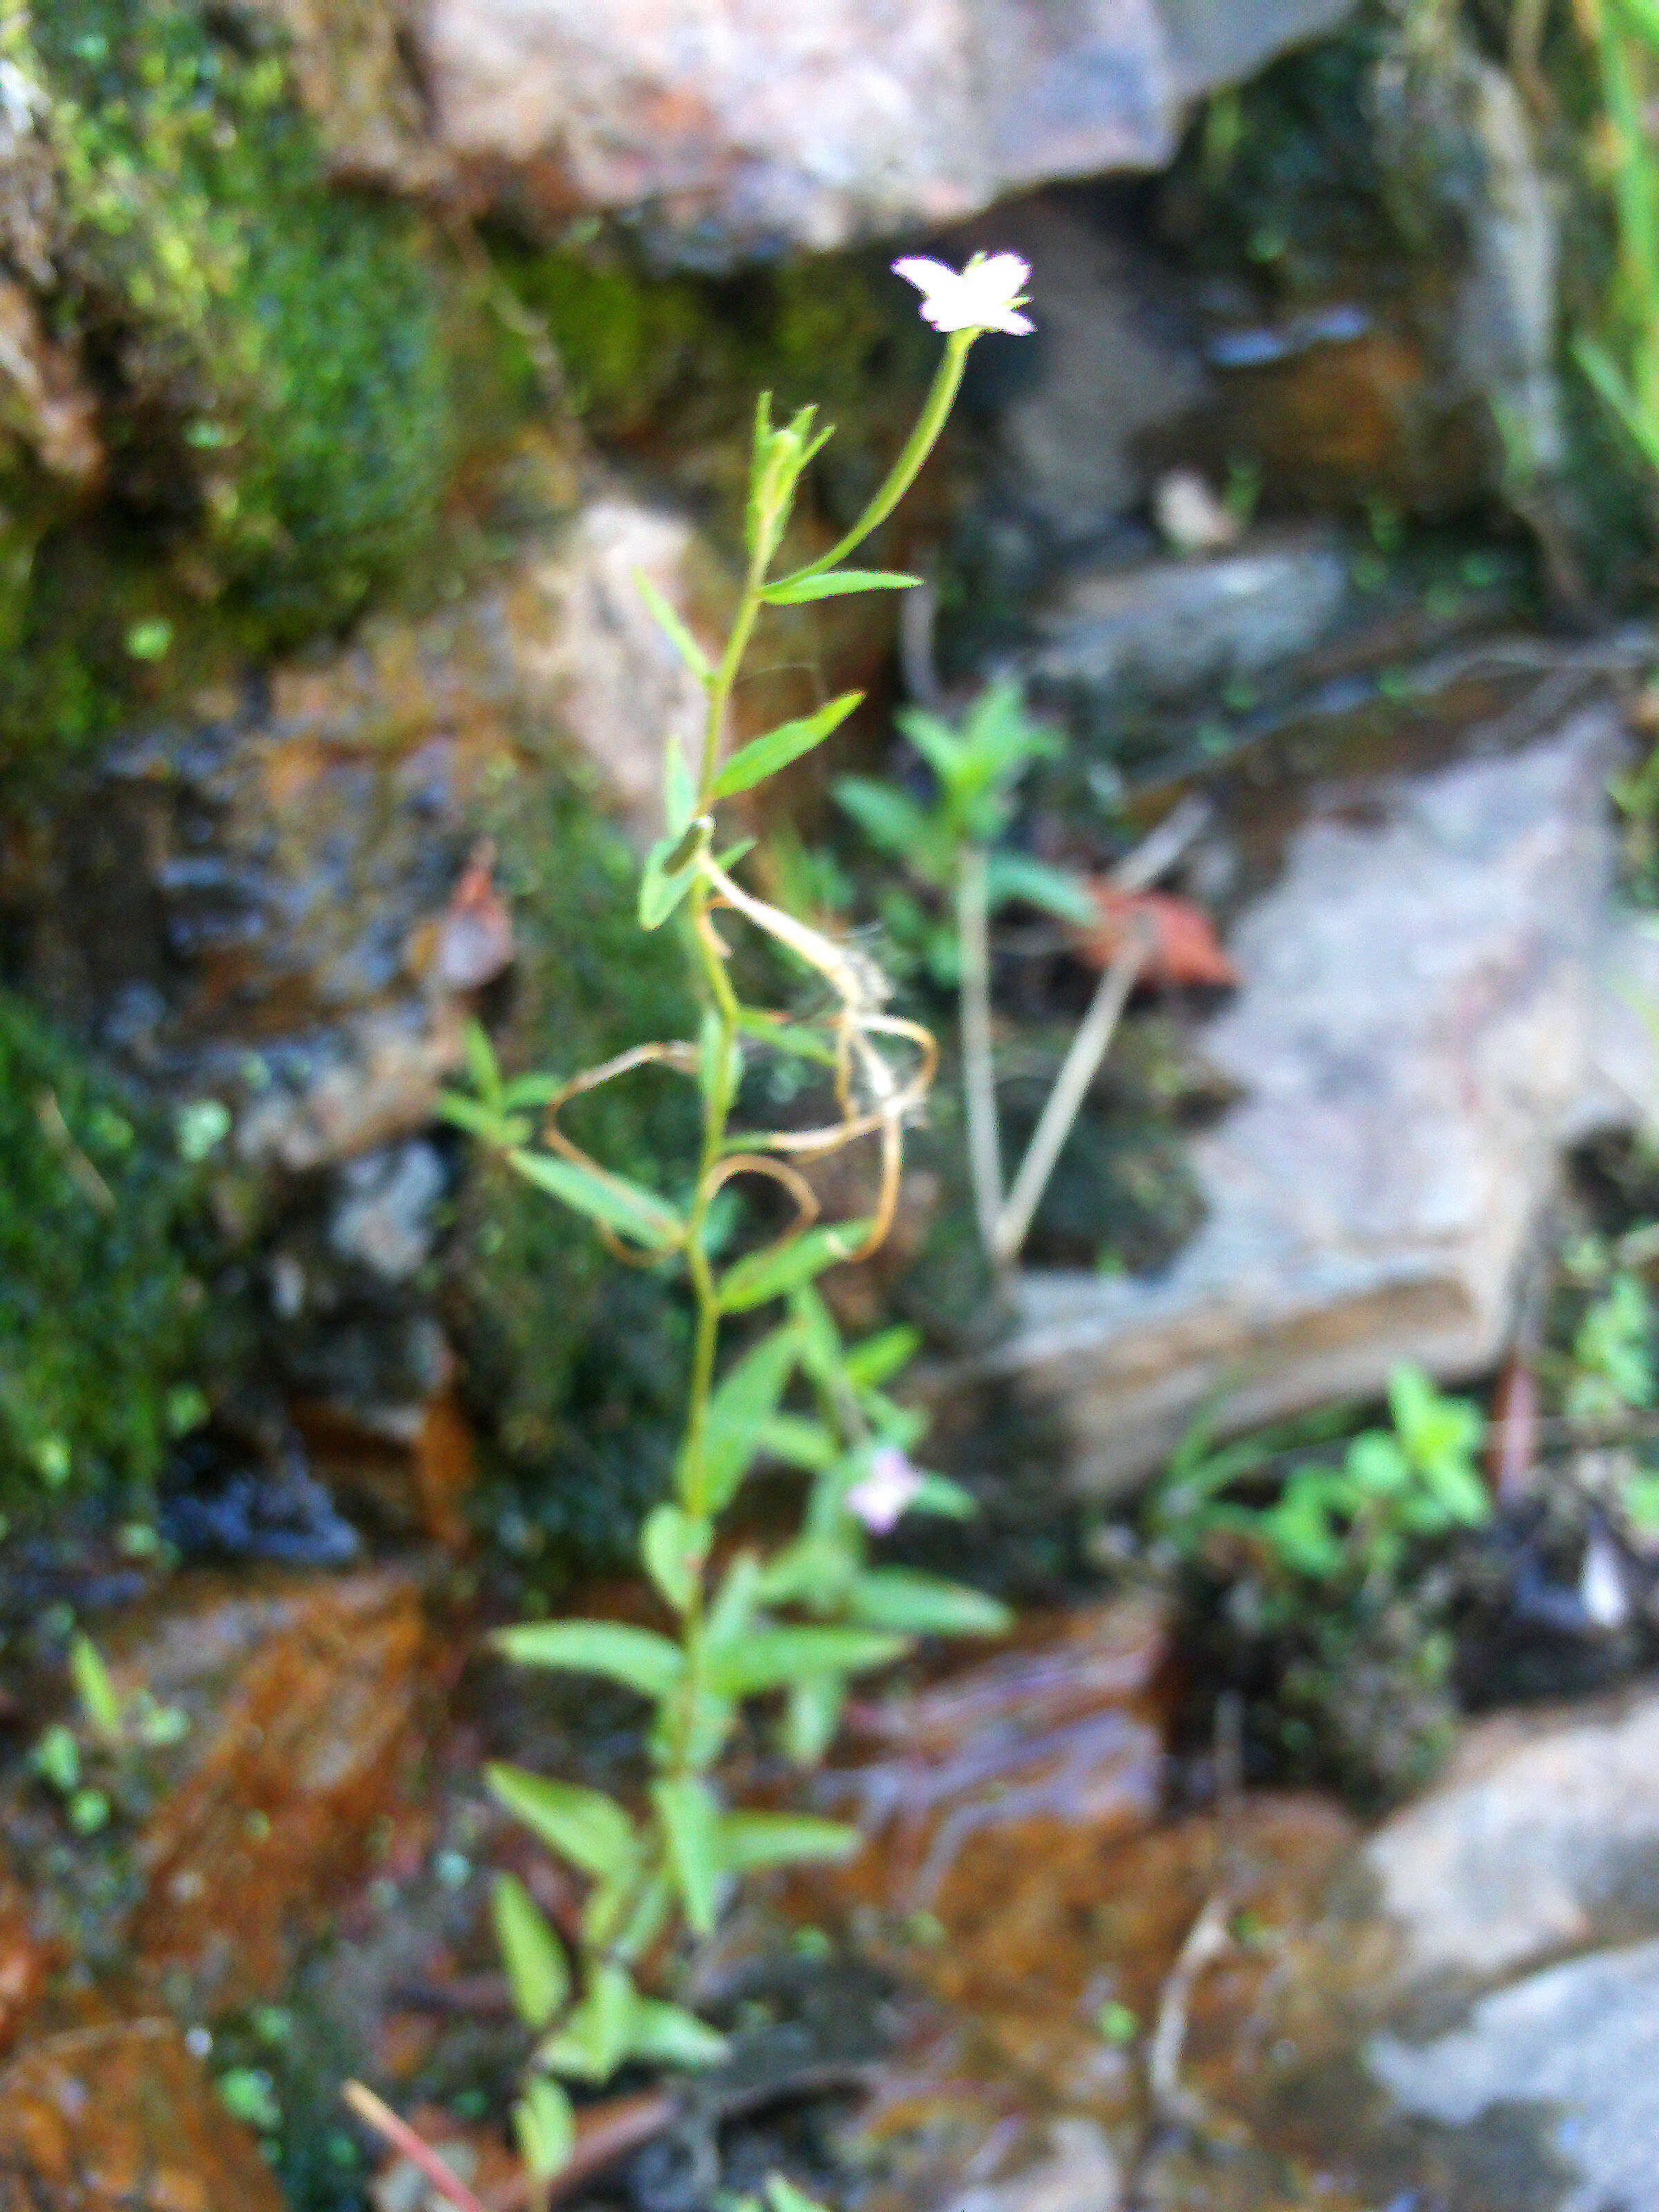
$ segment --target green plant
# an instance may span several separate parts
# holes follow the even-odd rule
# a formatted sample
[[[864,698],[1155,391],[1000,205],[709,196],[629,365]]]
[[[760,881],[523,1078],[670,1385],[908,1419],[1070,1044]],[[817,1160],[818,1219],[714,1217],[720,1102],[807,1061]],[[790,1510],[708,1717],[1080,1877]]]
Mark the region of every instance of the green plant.
[[[1474,1407],[1440,1392],[1419,1370],[1402,1365],[1389,1381],[1390,1428],[1364,1431],[1334,1461],[1328,1444],[1351,1420],[1340,1409],[1280,1426],[1218,1449],[1203,1425],[1190,1432],[1147,1508],[1153,1547],[1182,1571],[1194,1615],[1196,1644],[1208,1646],[1215,1671],[1243,1693],[1249,1738],[1280,1770],[1336,1782],[1364,1803],[1387,1802],[1420,1784],[1450,1742],[1452,1642],[1445,1626],[1453,1584],[1439,1564],[1449,1539],[1483,1526],[1492,1510],[1475,1457],[1484,1425]]]
[[[1578,332],[1571,347],[1577,364],[1650,471],[1659,474],[1659,169],[1650,142],[1648,107],[1653,94],[1654,58],[1659,54],[1659,6],[1655,0],[1601,0],[1585,14],[1593,28],[1616,231],[1618,263],[1606,337]]]
[[[1491,1501],[1474,1457],[1485,1431],[1483,1418],[1470,1402],[1443,1395],[1420,1369],[1404,1364],[1395,1369],[1388,1387],[1392,1429],[1365,1431],[1350,1441],[1340,1462],[1312,1461],[1294,1464],[1272,1486],[1276,1493],[1263,1504],[1243,1502],[1228,1494],[1271,1470],[1275,1439],[1270,1434],[1213,1452],[1205,1431],[1194,1429],[1179,1449],[1151,1507],[1153,1532],[1188,1557],[1218,1535],[1248,1546],[1279,1587],[1281,1605],[1296,1606],[1306,1587],[1373,1589],[1398,1577],[1413,1543],[1480,1526],[1490,1517]]]
[[[576,1076],[502,1078],[481,1031],[471,1039],[472,1096],[451,1096],[447,1110],[534,1187],[588,1219],[616,1255],[639,1267],[683,1270],[695,1314],[685,1419],[672,1498],[649,1514],[639,1547],[645,1575],[674,1632],[614,1620],[562,1620],[508,1628],[495,1640],[509,1660],[613,1680],[650,1705],[650,1787],[639,1812],[597,1790],[502,1764],[489,1771],[496,1797],[590,1884],[574,1956],[521,1885],[504,1876],[495,1891],[495,1922],[520,2008],[540,2039],[514,2118],[527,2168],[539,2183],[565,2163],[573,2137],[567,2081],[604,2082],[627,2060],[693,2066],[718,2059],[724,2040],[690,2010],[641,1984],[671,1955],[680,1930],[709,1936],[732,1883],[753,1870],[855,1849],[857,1831],[785,1812],[730,1809],[718,1785],[718,1765],[751,1699],[782,1694],[785,1741],[804,1760],[823,1753],[848,1678],[900,1657],[918,1630],[998,1627],[1000,1610],[953,1586],[866,1568],[859,1523],[882,1528],[930,1487],[902,1456],[903,1416],[879,1391],[884,1370],[903,1346],[846,1350],[805,1290],[827,1267],[872,1250],[887,1232],[897,1193],[905,1124],[926,1095],[935,1054],[927,1030],[882,1011],[888,986],[866,957],[751,895],[733,874],[750,845],[717,841],[717,810],[826,739],[859,702],[848,694],[720,757],[732,690],[763,611],[831,596],[906,587],[913,579],[845,565],[908,490],[945,424],[973,341],[986,327],[1027,328],[1015,293],[1025,264],[1003,256],[956,273],[931,264],[900,264],[948,344],[919,421],[891,471],[852,529],[824,555],[780,577],[771,573],[805,470],[827,439],[810,406],[778,427],[763,397],[755,422],[745,532],[747,569],[724,648],[714,660],[641,577],[639,588],[708,700],[700,759],[690,764],[672,743],[664,764],[665,834],[646,859],[638,895],[641,927],[674,927],[684,939],[702,1018],[696,1039],[636,1044]],[[604,1166],[574,1141],[559,1118],[567,1104],[648,1068],[693,1082],[701,1107],[701,1146],[689,1188],[667,1193]],[[812,1467],[814,1480],[800,1535],[778,1550],[716,1548],[717,1530],[768,1440]],[[732,1128],[744,1060],[771,1052],[802,1060],[833,1079],[836,1116],[812,1130]],[[734,982],[727,931],[744,921],[813,976],[828,1005],[795,1018],[744,1004]],[[797,1160],[822,1158],[865,1137],[878,1145],[881,1186],[870,1218],[825,1224]],[[731,1259],[732,1183],[758,1179],[782,1193],[795,1218],[782,1233]],[[730,1323],[786,1299],[788,1316],[720,1361]],[[816,1413],[780,1426],[784,1395],[799,1370],[816,1389]]]
[[[125,1797],[132,1793],[118,1785],[131,1779],[128,1771],[137,1753],[173,1746],[188,1731],[187,1717],[177,1708],[160,1705],[146,1687],[124,1697],[92,1639],[77,1631],[69,1647],[69,1665],[81,1712],[79,1729],[60,1722],[47,1727],[33,1748],[30,1760],[38,1776],[64,1800],[69,1822],[81,1835],[94,1834],[109,1822],[112,1793]]]
[[[998,847],[1012,819],[1014,791],[1028,767],[1063,750],[1059,738],[1028,716],[1018,684],[988,688],[957,727],[921,711],[900,715],[900,726],[933,773],[933,790],[928,801],[869,778],[843,777],[836,787],[837,799],[872,840],[948,910],[942,915],[902,890],[890,893],[883,914],[897,940],[913,948],[937,981],[958,986],[969,1164],[980,1235],[988,1257],[1000,1268],[1013,1263],[1110,1042],[1144,958],[1144,948],[1133,939],[1109,965],[1063,1060],[1011,1186],[1005,1192],[992,1026],[990,918],[1001,905],[1016,901],[1085,927],[1099,919],[1087,893],[1074,877],[1029,854]]]

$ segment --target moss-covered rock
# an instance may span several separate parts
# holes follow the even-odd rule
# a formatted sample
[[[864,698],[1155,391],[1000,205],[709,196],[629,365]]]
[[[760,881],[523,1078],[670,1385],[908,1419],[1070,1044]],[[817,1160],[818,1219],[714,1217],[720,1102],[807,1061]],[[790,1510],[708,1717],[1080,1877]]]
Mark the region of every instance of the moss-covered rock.
[[[198,1174],[179,1158],[172,1135],[12,995],[0,993],[0,1498],[14,1518],[71,1487],[142,1495],[156,1479],[172,1441],[207,1411],[198,1382],[211,1316],[191,1255],[200,1235]]]
[[[187,0],[42,0],[7,57],[38,94],[35,131],[52,179],[48,260],[33,278],[53,339],[76,356],[95,396],[106,464],[96,499],[70,503],[31,466],[12,466],[1,489],[17,545],[0,567],[0,623],[11,648],[0,684],[0,747],[98,737],[129,707],[216,663],[340,626],[377,592],[417,593],[453,562],[453,495],[463,463],[503,434],[530,395],[532,373],[523,335],[489,312],[494,282],[476,255],[419,210],[331,181],[316,125],[295,95],[283,34],[266,21]]]

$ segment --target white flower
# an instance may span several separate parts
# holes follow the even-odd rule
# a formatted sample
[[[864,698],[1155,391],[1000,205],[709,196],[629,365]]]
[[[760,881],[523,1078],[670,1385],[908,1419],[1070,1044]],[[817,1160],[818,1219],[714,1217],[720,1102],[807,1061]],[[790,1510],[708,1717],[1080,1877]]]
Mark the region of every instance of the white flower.
[[[877,1448],[872,1454],[868,1471],[846,1493],[845,1503],[848,1510],[872,1532],[884,1534],[890,1531],[923,1489],[925,1478],[914,1468],[902,1450],[889,1444]]]
[[[1028,262],[1010,251],[986,258],[975,254],[960,273],[939,261],[923,257],[902,258],[892,264],[894,271],[924,294],[920,311],[924,319],[939,332],[996,330],[1016,335],[1031,334],[1036,325],[1018,310],[1025,301],[1021,289],[1030,273]]]

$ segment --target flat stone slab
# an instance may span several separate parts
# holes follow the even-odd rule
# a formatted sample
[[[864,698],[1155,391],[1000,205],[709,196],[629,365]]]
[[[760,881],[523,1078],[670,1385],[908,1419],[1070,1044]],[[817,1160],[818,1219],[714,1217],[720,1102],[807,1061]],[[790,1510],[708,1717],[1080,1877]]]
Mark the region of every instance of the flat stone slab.
[[[1507,1334],[1516,1273],[1568,1144],[1601,1127],[1638,1121],[1656,1092],[1651,1045],[1627,999],[1631,975],[1654,964],[1652,943],[1615,921],[1611,898],[1613,853],[1604,785],[1623,738],[1613,707],[1594,702],[1529,746],[1352,790],[1293,832],[1280,879],[1244,914],[1229,939],[1243,988],[1200,1037],[1202,1052],[1241,1091],[1240,1102],[1191,1148],[1208,1218],[1165,1274],[1150,1280],[1033,1271],[1018,1286],[1019,1326],[998,1362],[1057,1402],[1071,1429],[1080,1486],[1110,1493],[1156,1467],[1199,1411],[1241,1427],[1331,1400],[1377,1394],[1397,1362],[1414,1359],[1443,1378],[1468,1378],[1495,1361]]]

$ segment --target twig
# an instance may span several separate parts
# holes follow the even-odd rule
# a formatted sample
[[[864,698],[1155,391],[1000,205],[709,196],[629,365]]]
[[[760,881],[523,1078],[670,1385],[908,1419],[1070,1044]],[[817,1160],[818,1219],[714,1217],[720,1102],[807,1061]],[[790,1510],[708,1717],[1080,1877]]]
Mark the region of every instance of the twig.
[[[1107,879],[1116,890],[1133,893],[1148,890],[1170,868],[1212,820],[1212,809],[1207,799],[1190,793],[1137,845],[1109,871]]]
[[[440,2155],[415,2130],[362,2084],[352,2080],[343,2086],[342,2099],[349,2109],[423,2174],[434,2189],[460,2212],[489,2212],[489,2208],[459,2179]]]
[[[1125,943],[1103,975],[1089,1009],[1074,1037],[1045,1105],[1006,1201],[998,1215],[988,1243],[993,1259],[1000,1267],[1010,1266],[1017,1256],[1054,1168],[1101,1064],[1150,948],[1150,933],[1138,930]]]
[[[54,1091],[46,1088],[36,1096],[36,1114],[44,1134],[63,1160],[65,1170],[81,1192],[99,1210],[109,1214],[117,1211],[117,1202],[106,1182],[75,1139]]]
[[[1147,2084],[1158,2118],[1166,2124],[1191,2127],[1201,2125],[1207,2116],[1201,2098],[1181,2081],[1181,2070],[1193,1995],[1202,1972],[1231,1946],[1228,1923],[1233,1900],[1230,1887],[1224,1885],[1212,1892],[1189,1930],[1163,1988],[1147,2058]]]
[[[957,884],[957,905],[963,1080],[967,1117],[969,1166],[977,1220],[985,1249],[995,1259],[1004,1200],[992,1038],[987,854],[981,847],[969,844],[963,853]]]

